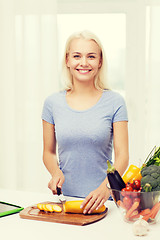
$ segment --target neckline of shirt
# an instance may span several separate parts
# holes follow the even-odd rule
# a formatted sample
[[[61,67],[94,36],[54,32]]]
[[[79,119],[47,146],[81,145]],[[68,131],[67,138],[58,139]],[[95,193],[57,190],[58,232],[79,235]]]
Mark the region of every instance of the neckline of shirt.
[[[67,92],[68,91],[64,90],[64,98],[65,104],[69,110],[74,111],[72,112],[83,113],[90,111],[98,106],[99,104],[102,100],[104,96],[104,93],[108,91],[110,89],[105,89],[107,90],[103,90],[102,94],[98,101],[92,106],[87,109],[83,110],[78,110],[74,109],[68,105],[70,104],[67,103],[66,96]]]

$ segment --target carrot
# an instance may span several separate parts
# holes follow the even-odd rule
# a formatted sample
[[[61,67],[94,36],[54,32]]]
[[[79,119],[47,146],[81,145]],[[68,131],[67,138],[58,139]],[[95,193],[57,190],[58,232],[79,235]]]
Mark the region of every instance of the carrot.
[[[159,202],[155,204],[152,208],[150,212],[151,213],[149,213],[145,215],[144,215],[143,219],[147,221],[150,219],[148,218],[154,219],[155,218],[157,214],[160,209],[160,202]]]
[[[146,221],[148,221],[150,217],[151,213],[144,215],[142,219]]]
[[[146,209],[145,209],[138,213],[138,210],[136,210],[131,214],[129,218],[132,219],[139,218],[140,216],[144,216],[150,213],[151,210],[148,208]],[[137,211],[137,215],[136,213]]]
[[[143,210],[142,210],[139,214],[143,216],[145,216],[145,215],[150,213],[151,211],[152,210],[148,208]]]
[[[152,209],[151,218],[154,219],[160,209],[160,202],[159,202],[155,204]]]
[[[133,203],[131,207],[127,212],[125,217],[128,218],[130,217],[133,212],[134,211],[138,208],[140,201],[137,201],[133,202]]]
[[[127,210],[127,209],[124,204],[121,200],[118,200],[117,203],[118,206],[123,208],[123,209]]]

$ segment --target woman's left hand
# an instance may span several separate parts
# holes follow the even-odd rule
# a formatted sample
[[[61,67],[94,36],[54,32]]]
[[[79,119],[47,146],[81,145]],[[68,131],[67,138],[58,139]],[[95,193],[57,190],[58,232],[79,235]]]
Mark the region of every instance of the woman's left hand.
[[[106,181],[104,181],[98,188],[91,192],[90,193],[85,199],[82,203],[81,206],[82,209],[84,206],[84,210],[83,213],[86,214],[86,213],[90,214],[93,210],[98,209],[101,207],[102,207],[109,197],[110,194],[108,189],[106,185]]]

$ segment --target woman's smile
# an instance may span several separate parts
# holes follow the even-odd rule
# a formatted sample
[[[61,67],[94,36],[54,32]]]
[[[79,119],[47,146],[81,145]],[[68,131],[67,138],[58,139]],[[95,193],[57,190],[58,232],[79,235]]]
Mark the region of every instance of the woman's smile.
[[[93,82],[101,66],[101,59],[99,45],[98,47],[97,43],[92,40],[78,39],[74,39],[71,43],[69,52],[66,60],[67,66],[70,70],[71,76],[72,74],[73,81],[75,84],[75,81],[91,81]]]
[[[81,74],[87,74],[92,71],[90,70],[92,69],[75,69]]]

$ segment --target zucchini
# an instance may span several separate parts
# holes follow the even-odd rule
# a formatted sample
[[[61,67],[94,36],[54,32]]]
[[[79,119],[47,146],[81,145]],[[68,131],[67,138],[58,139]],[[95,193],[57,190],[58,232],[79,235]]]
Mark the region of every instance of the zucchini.
[[[57,204],[48,204],[38,203],[37,206],[38,209],[42,211],[53,212],[59,212],[57,213],[62,212],[62,208]]]
[[[81,213],[82,215],[84,208],[80,208],[81,204],[82,204],[83,200],[77,200],[75,201],[66,201],[63,205],[63,209],[65,213]],[[102,206],[102,207],[97,210],[95,208],[94,212],[93,210],[91,214],[94,213],[101,213],[105,211],[106,209],[105,205]]]

